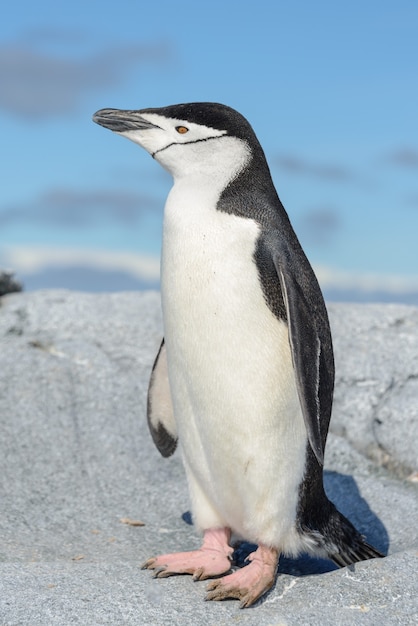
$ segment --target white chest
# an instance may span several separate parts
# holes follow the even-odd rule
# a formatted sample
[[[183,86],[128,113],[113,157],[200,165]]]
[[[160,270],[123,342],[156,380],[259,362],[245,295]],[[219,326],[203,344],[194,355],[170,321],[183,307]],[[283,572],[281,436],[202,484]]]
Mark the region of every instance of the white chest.
[[[182,189],[181,185],[173,188],[167,202],[164,225],[162,268],[162,301],[169,376],[175,417],[192,495],[194,514],[200,526],[225,524],[253,540],[271,541],[281,533],[280,524],[288,529],[292,526],[296,508],[297,486],[303,471],[306,434],[297,396],[286,323],[275,318],[265,300],[254,255],[260,228],[255,221],[218,211],[215,207],[216,198],[209,192],[198,194],[198,189]],[[258,510],[263,511],[264,521],[258,519]],[[266,528],[260,536],[256,528]],[[283,475],[285,483],[276,480]]]
[[[179,307],[188,309],[191,314],[212,315],[237,304],[244,295],[242,291],[259,290],[257,271],[253,257],[259,230],[256,222],[218,211],[215,207],[216,195],[208,193],[202,194],[188,186],[186,190],[173,188],[166,204],[163,239],[162,270],[162,284],[163,306],[169,305],[173,312]]]
[[[205,429],[209,419],[212,426],[219,419],[221,429],[226,406],[233,396],[236,407],[238,398],[245,398],[245,412],[255,416],[257,402],[270,405],[277,399],[278,382],[283,377],[283,384],[289,388],[288,379],[293,373],[286,325],[275,317],[266,304],[254,255],[260,228],[256,221],[217,211],[214,198],[202,194],[197,202],[198,193],[191,192],[189,184],[186,190],[175,186],[167,201],[164,228],[162,266],[162,300],[165,337],[174,406],[178,416],[180,430],[183,416],[193,413],[193,422],[203,421],[197,428]],[[238,414],[240,410],[235,408],[233,413]]]

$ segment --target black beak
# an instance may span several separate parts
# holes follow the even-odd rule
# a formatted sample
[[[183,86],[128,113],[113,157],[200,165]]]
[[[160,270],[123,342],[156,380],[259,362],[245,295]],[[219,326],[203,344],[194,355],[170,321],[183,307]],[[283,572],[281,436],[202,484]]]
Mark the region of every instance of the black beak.
[[[101,109],[94,114],[92,119],[96,123],[115,132],[124,132],[134,130],[140,130],[153,128],[157,128],[159,127],[146,120],[141,116],[140,111],[130,110],[108,109]]]

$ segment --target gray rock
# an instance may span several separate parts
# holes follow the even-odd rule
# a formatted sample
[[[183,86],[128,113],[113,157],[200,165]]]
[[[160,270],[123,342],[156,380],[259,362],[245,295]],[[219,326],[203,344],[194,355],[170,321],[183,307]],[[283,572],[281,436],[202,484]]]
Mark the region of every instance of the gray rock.
[[[353,305],[342,307],[334,304],[328,307],[334,336],[336,367],[336,387],[331,431],[347,438],[356,448],[377,461],[407,476],[418,471],[418,404],[416,400],[418,396],[418,308],[399,305]]]
[[[203,603],[205,583],[193,583],[189,576],[155,580],[138,566],[152,554],[198,547],[200,538],[181,517],[188,509],[187,489],[179,455],[162,460],[147,433],[145,410],[148,376],[162,335],[159,294],[151,292],[89,295],[71,292],[47,291],[5,296],[0,301],[0,413],[1,427],[0,474],[0,625],[133,624],[286,624],[291,625],[418,624],[417,578],[418,570],[418,484],[402,477],[416,469],[416,397],[418,309],[399,306],[332,305],[330,309],[337,363],[337,385],[333,425],[327,448],[325,482],[328,495],[377,547],[389,553],[389,557],[338,570],[329,562],[306,558],[281,560],[277,585],[257,607],[240,612],[236,602]],[[145,526],[135,526],[119,521],[124,518],[143,521]]]

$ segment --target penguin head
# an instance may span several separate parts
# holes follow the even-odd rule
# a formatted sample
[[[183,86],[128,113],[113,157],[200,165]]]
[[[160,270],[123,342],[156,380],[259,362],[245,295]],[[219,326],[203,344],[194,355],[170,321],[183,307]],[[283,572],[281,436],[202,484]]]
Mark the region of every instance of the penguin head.
[[[94,114],[93,121],[133,141],[141,146],[176,178],[195,172],[219,170],[231,167],[236,171],[242,168],[251,158],[255,150],[261,150],[257,139],[249,123],[240,113],[225,105],[213,103],[188,103],[159,108],[136,110],[102,109]]]

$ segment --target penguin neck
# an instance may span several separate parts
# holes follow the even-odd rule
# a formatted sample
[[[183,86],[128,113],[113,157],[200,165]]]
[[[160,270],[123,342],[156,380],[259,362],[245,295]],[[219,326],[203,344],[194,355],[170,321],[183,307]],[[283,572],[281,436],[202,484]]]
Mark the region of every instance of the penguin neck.
[[[219,195],[226,186],[239,175],[252,159],[252,153],[246,141],[233,137],[223,136],[221,137],[211,138],[205,141],[192,142],[188,144],[174,144],[162,153],[158,158],[162,166],[172,174],[174,181],[174,185],[172,190],[197,193],[199,188],[205,193],[214,193]]]

